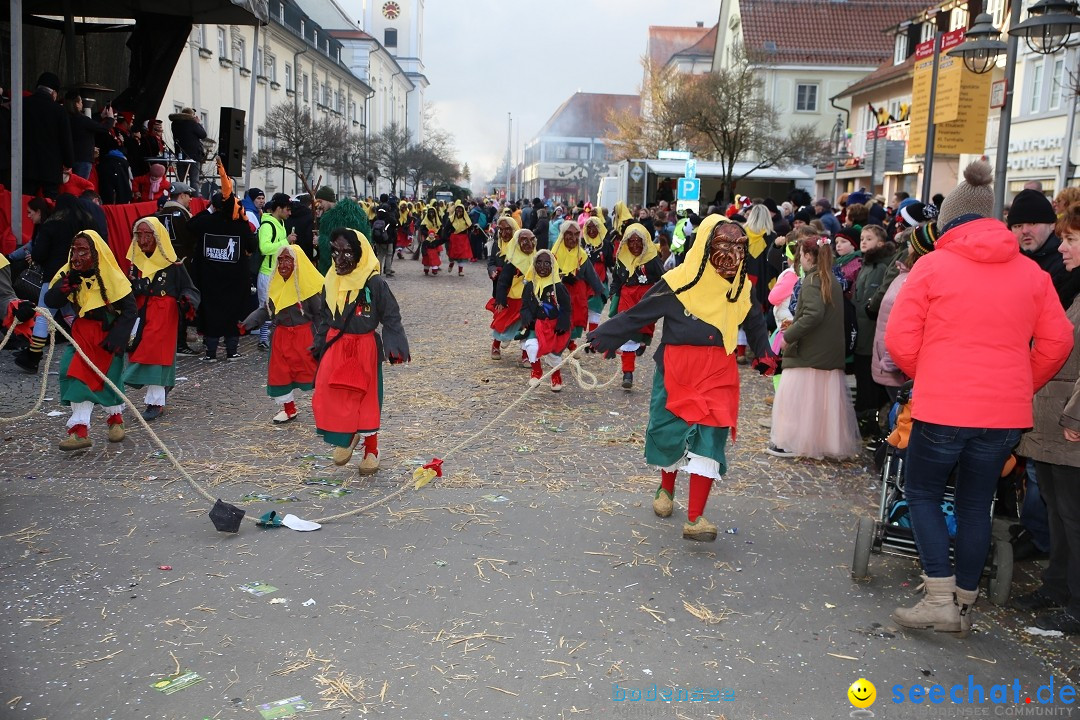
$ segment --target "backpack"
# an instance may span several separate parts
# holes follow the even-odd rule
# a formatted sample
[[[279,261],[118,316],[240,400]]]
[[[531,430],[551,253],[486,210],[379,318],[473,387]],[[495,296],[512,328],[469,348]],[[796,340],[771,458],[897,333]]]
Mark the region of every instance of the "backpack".
[[[373,221],[371,226],[372,240],[374,243],[381,244],[389,243],[390,241],[387,231],[387,223],[383,218],[378,218]]]

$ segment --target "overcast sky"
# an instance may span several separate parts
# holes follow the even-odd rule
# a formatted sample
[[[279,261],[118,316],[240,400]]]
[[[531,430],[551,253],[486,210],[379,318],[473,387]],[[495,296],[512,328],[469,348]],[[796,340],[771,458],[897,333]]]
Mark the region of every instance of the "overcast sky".
[[[512,114],[514,155],[518,160],[522,149],[561,104],[575,92],[637,94],[643,74],[639,60],[645,52],[649,25],[690,26],[702,20],[708,28],[717,22],[719,0],[547,0],[537,3],[514,0],[426,0],[424,21],[425,41],[423,60],[430,85],[425,94],[426,103],[434,105],[438,125],[453,134],[459,162],[469,164],[475,186],[491,178],[504,159],[507,142],[508,113]]]

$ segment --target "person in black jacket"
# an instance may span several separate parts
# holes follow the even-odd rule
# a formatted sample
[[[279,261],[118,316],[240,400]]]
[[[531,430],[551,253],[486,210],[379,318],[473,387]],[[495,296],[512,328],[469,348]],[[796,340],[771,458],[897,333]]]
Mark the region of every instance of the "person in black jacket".
[[[206,131],[203,127],[194,108],[182,108],[180,113],[169,114],[174,143],[178,152],[191,162],[177,163],[177,180],[185,181],[198,191],[200,184],[200,167],[206,156],[202,143],[207,137]]]
[[[72,90],[65,95],[65,105],[68,113],[73,147],[73,161],[71,168],[73,173],[85,179],[89,179],[93,165],[94,150],[98,133],[106,132],[112,127],[116,119],[110,106],[103,108],[99,120],[95,120],[83,113],[83,100],[78,90]]]
[[[314,241],[314,218],[309,204],[306,200],[307,195],[293,197],[291,202],[292,214],[285,221],[286,234],[295,234],[297,238],[297,244],[310,260],[314,261],[317,257],[317,247]]]
[[[1061,240],[1054,232],[1057,216],[1050,200],[1038,190],[1022,190],[1014,199],[1007,216],[1007,224],[1017,238],[1022,254],[1034,260],[1051,278],[1064,308],[1068,310],[1079,289],[1080,273],[1067,271],[1060,250]]]
[[[60,85],[59,79],[54,73],[45,72],[38,78],[35,91],[23,100],[23,193],[31,196],[41,194],[54,199],[58,196],[64,168],[72,167],[74,157],[70,124],[68,115],[56,101]]]
[[[540,358],[544,358],[552,367],[561,364],[561,354],[569,344],[571,325],[571,298],[560,278],[556,259],[549,250],[539,250],[533,257],[531,270],[526,274],[524,286],[522,290],[519,339],[531,365],[530,388],[538,386],[543,373]],[[560,370],[555,370],[550,378],[552,392],[560,392],[563,386]]]

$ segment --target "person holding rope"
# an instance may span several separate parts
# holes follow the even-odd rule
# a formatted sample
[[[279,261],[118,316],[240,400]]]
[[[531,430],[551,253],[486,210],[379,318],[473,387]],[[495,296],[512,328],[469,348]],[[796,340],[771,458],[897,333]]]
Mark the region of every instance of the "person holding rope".
[[[138,321],[133,338],[128,345],[128,363],[121,377],[125,385],[137,388],[146,387],[146,408],[142,414],[144,420],[151,421],[162,415],[168,390],[175,385],[176,355],[176,340],[181,316],[194,321],[200,301],[200,295],[182,262],[178,261],[166,228],[158,218],[150,216],[136,221],[133,238],[127,257],[130,263],[129,278],[138,313]]]
[[[536,239],[533,232],[525,228],[521,228],[514,233],[506,248],[504,268],[499,274],[492,306],[493,317],[491,325],[494,337],[491,357],[495,358],[495,343],[507,343],[516,339],[521,328],[521,308],[526,274],[530,272],[536,251]],[[525,367],[531,367],[526,351],[522,349],[521,362]],[[504,218],[512,222],[513,218]]]
[[[71,242],[69,260],[53,277],[44,298],[46,306],[53,309],[70,308],[74,314],[71,324],[71,334],[76,343],[66,348],[59,366],[60,402],[71,406],[72,414],[67,423],[68,435],[59,444],[60,450],[71,451],[92,447],[88,431],[94,404],[103,406],[108,417],[108,441],[121,442],[125,436],[122,412],[124,407],[122,397],[106,385],[95,369],[106,375],[117,387],[122,383],[123,356],[138,315],[131,286],[105,241],[95,231],[85,230],[78,233]],[[82,354],[89,358],[89,365]],[[175,334],[169,344],[175,342]]]
[[[324,309],[322,294],[324,279],[304,253],[295,245],[286,245],[278,249],[275,261],[275,269],[269,285],[267,301],[239,324],[240,334],[246,334],[270,321],[273,326],[266,393],[283,407],[273,418],[273,424],[282,424],[294,420],[298,414],[295,404],[294,390],[314,390],[317,364],[310,350],[314,340],[313,321],[321,315]]]
[[[543,375],[541,356],[553,367],[562,363],[561,354],[566,348],[570,338],[572,306],[569,293],[561,281],[557,262],[550,250],[540,250],[533,255],[531,267],[525,276],[521,304],[521,328],[518,335],[531,366],[530,388],[538,386]],[[560,369],[555,370],[550,377],[552,392],[561,392],[563,385]]]
[[[410,361],[409,346],[401,321],[398,304],[386,281],[379,274],[380,266],[372,247],[363,234],[351,228],[336,228],[330,234],[334,267],[326,276],[323,288],[324,307],[317,317],[312,353],[319,362],[312,405],[317,431],[333,448],[333,461],[337,466],[347,465],[360,438],[364,440],[364,456],[359,468],[360,475],[373,475],[379,468],[377,435],[380,425],[383,391],[381,366],[384,359],[394,364]],[[382,337],[375,331],[381,324]]]
[[[575,340],[583,337],[588,321],[589,312],[588,297],[590,292],[601,297],[601,307],[607,300],[606,291],[589,259],[589,254],[581,245],[582,229],[574,220],[566,220],[560,227],[557,239],[551,251],[556,261],[561,279],[571,298],[571,338],[568,347],[571,351],[576,349]]]
[[[653,511],[659,518],[672,515],[675,480],[679,468],[690,473],[687,521],[683,526],[683,538],[699,541],[715,541],[718,528],[702,515],[713,483],[726,472],[726,447],[729,436],[735,440],[739,399],[739,377],[735,354],[740,326],[745,330],[762,373],[769,374],[775,369],[775,357],[768,347],[768,336],[763,316],[753,306],[745,264],[748,240],[742,227],[718,215],[711,215],[701,224],[684,263],[669,271],[638,302],[588,334],[588,340],[595,350],[610,357],[644,326],[664,318],[664,334],[653,358],[656,362],[645,447],[646,463],[661,467],[661,483],[654,496]]]
[[[609,317],[630,310],[659,281],[664,272],[657,247],[647,229],[640,222],[627,225],[618,249],[611,287],[611,307]],[[648,323],[627,337],[623,345],[619,348],[623,372],[622,387],[628,391],[632,388],[637,355],[642,355],[651,342],[656,323]]]
[[[34,319],[36,306],[33,302],[19,299],[14,292],[12,280],[10,262],[5,255],[0,254],[0,327],[6,332],[12,324],[16,325],[14,332],[28,340],[31,336],[33,325],[30,321]]]

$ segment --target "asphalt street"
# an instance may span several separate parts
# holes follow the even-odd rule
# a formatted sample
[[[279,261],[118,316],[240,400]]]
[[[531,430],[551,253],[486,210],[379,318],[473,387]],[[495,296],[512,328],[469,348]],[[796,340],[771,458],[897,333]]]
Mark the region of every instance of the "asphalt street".
[[[311,422],[309,395],[300,393],[300,420],[277,428],[269,422],[277,408],[265,395],[266,357],[245,337],[240,360],[210,364],[182,356],[166,413],[151,426],[205,491],[258,515],[271,510],[316,519],[373,503],[399,488],[420,464],[443,457],[445,478],[310,533],[244,525],[239,535],[217,533],[207,516],[211,504],[185,481],[129,413],[124,443],[106,443],[104,415],[96,414],[90,432],[94,448],[69,455],[57,450],[67,416],[51,373],[45,404],[30,420],[0,423],[0,589],[0,717],[34,720],[286,717],[260,705],[302,696],[312,717],[595,719],[835,718],[852,713],[847,687],[861,677],[877,686],[874,717],[1074,716],[1058,692],[1080,683],[1077,641],[1030,634],[1032,617],[982,601],[969,639],[899,630],[888,618],[895,605],[913,603],[919,572],[915,561],[873,555],[867,582],[850,577],[856,518],[877,514],[877,480],[868,462],[830,463],[772,458],[765,454],[768,382],[744,367],[740,425],[728,475],[715,487],[706,515],[722,529],[715,544],[683,541],[687,477],[680,475],[673,518],[656,518],[649,504],[658,479],[641,458],[652,360],[640,359],[634,389],[584,390],[571,380],[559,395],[542,386],[489,428],[485,426],[525,391],[528,374],[507,350],[500,363],[489,360],[488,282],[479,263],[464,276],[423,277],[419,264],[405,259],[392,280],[412,346],[412,364],[386,368],[380,473],[370,479],[331,464]],[[0,354],[0,413],[25,413],[37,396],[40,378],[21,374],[6,351]],[[983,686],[985,704],[913,703],[911,688]],[[587,355],[581,363],[602,381],[619,372],[618,363]],[[199,682],[167,694],[158,681],[191,672]],[[1029,589],[1037,564],[1017,565],[1017,589]],[[1011,688],[996,706],[989,697],[994,684]],[[241,587],[252,582],[277,588],[260,596]]]

